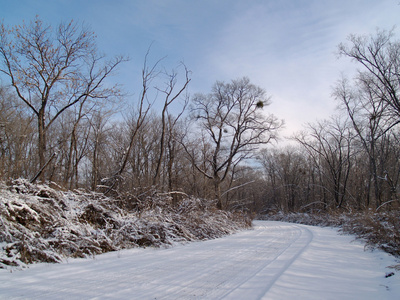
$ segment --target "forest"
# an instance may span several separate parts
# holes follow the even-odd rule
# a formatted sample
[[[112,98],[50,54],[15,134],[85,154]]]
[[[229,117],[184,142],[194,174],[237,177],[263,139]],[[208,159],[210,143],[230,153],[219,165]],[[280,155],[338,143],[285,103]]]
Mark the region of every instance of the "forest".
[[[279,133],[284,123],[267,110],[272,100],[263,88],[252,84],[248,77],[240,77],[229,82],[216,81],[209,93],[188,94],[192,71],[183,63],[169,71],[162,68],[162,59],[151,64],[147,53],[143,59],[141,90],[132,101],[119,84],[108,80],[128,58],[121,56],[108,58],[97,51],[95,34],[73,22],[51,27],[37,17],[31,22],[11,27],[0,24],[0,179],[5,182],[23,177],[31,182],[45,182],[66,190],[81,189],[121,197],[157,192],[170,195],[174,206],[186,195],[215,200],[217,207],[224,210],[248,212],[257,215],[280,212],[333,212],[391,211],[399,209],[400,144],[398,128],[400,113],[400,44],[392,31],[379,30],[367,36],[352,35],[336,49],[343,60],[356,66],[358,70],[355,77],[347,78],[345,74],[333,84],[332,101],[336,101],[338,108],[328,120],[314,120],[292,136],[289,143],[283,143]]]

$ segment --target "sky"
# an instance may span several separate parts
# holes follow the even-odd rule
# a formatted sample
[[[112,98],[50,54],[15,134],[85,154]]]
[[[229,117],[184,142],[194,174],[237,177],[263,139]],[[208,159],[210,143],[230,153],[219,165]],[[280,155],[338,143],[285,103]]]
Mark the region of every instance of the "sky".
[[[345,41],[350,34],[372,34],[377,28],[389,30],[400,25],[400,0],[285,0],[281,1],[267,0],[114,0],[20,0],[16,1],[0,0],[0,17],[6,25],[21,24],[24,19],[27,23],[37,15],[44,21],[55,26],[61,22],[73,20],[84,24],[96,33],[98,49],[110,58],[116,55],[127,55],[131,60],[121,65],[114,79],[123,84],[127,92],[133,95],[132,102],[140,92],[140,75],[146,53],[150,46],[149,63],[154,63],[163,57],[162,66],[169,70],[184,71],[178,67],[182,61],[191,72],[190,94],[210,92],[213,84],[218,80],[227,82],[246,76],[255,84],[265,89],[272,102],[265,110],[287,123],[281,136],[289,136],[294,132],[301,130],[304,124],[328,118],[335,113],[336,103],[332,97],[332,88],[342,74],[353,74],[356,64],[345,58],[338,58],[337,51],[338,44]],[[399,28],[395,28],[395,35],[399,37]]]

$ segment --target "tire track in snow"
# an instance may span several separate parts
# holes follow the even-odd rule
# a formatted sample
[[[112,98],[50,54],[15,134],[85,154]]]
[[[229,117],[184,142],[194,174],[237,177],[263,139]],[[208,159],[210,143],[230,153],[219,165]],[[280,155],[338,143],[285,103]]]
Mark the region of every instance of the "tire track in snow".
[[[293,225],[291,227],[295,228],[299,234],[296,239],[287,245],[271,262],[267,262],[261,269],[250,278],[246,279],[244,283],[223,297],[225,299],[261,299],[266,295],[269,290],[280,277],[306,249],[313,239],[313,235],[311,231],[304,227]],[[252,290],[252,298],[249,298],[248,290]],[[258,293],[254,293],[254,291],[259,291]]]
[[[222,247],[211,247],[207,253],[208,258],[206,260],[207,268],[200,267],[192,280],[188,280],[182,285],[172,290],[168,290],[168,295],[157,297],[157,299],[203,298],[206,299],[219,299],[230,296],[236,299],[249,299],[246,290],[247,283],[250,282],[251,289],[255,288],[260,289],[264,295],[264,287],[269,284],[265,281],[261,282],[262,286],[254,287],[254,280],[268,265],[273,264],[281,256],[295,245],[301,237],[302,231],[296,227],[279,225],[274,232],[272,227],[259,226],[253,231],[226,238]],[[221,251],[225,252],[226,259],[218,261],[211,262],[213,256],[221,258]],[[219,245],[220,239],[208,242],[211,244]],[[245,288],[237,290],[241,285]],[[227,240],[233,240],[227,245]],[[269,275],[272,273],[267,271]]]
[[[253,299],[260,299],[305,249],[312,239],[312,233],[305,228],[292,224],[256,222],[254,230],[245,231],[224,238],[155,250],[145,249],[102,255],[93,260],[73,261],[69,264],[37,266],[31,269],[13,274],[9,287],[18,286],[18,290],[13,294],[15,299],[94,299],[116,299],[121,298],[140,299],[251,299],[247,293],[250,288]]]
[[[157,299],[239,299],[249,299],[248,289],[252,289],[252,295],[256,295],[256,299],[261,298],[279,277],[305,249],[312,239],[311,232],[296,225],[278,224],[274,226],[257,226],[254,231],[243,232],[234,236],[218,240],[199,243],[200,254],[189,246],[186,249],[191,251],[191,260],[193,255],[200,257],[191,269],[184,268],[186,275],[184,282],[180,272],[169,275],[164,274],[160,280],[155,282],[152,291],[142,296]],[[260,292],[254,294],[254,289]],[[221,260],[224,255],[226,259]],[[185,261],[184,256],[181,261]]]

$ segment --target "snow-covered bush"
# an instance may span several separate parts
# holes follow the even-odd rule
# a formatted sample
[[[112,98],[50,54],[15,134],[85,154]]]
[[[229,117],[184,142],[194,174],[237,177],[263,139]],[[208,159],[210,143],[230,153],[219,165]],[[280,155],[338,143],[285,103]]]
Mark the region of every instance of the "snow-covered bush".
[[[395,256],[400,257],[400,212],[396,210],[397,211],[391,211],[375,213],[369,212],[364,214],[360,213],[355,214],[348,218],[347,222],[342,223],[341,230],[346,233],[354,234],[366,241],[367,247],[372,248],[377,247]]]
[[[188,197],[181,200],[177,206],[172,206],[172,199],[168,194],[162,195],[152,191],[137,197],[133,195],[121,195],[117,198],[106,197],[103,194],[78,190],[72,191],[63,191],[44,185],[34,185],[25,180],[20,179],[12,181],[10,185],[0,184],[0,268],[19,267],[38,262],[59,262],[68,257],[84,257],[131,247],[167,246],[177,242],[186,242],[220,237],[251,226],[251,221],[245,216],[215,209],[215,202]]]

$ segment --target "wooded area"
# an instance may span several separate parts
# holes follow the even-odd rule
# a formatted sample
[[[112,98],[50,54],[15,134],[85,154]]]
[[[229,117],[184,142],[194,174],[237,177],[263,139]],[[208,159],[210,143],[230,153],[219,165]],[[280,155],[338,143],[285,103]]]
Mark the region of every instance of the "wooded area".
[[[208,94],[196,94],[190,97],[187,92],[191,73],[183,63],[174,71],[165,71],[161,66],[162,60],[152,64],[145,55],[142,71],[142,88],[134,105],[129,106],[127,97],[118,85],[111,85],[106,81],[126,58],[121,56],[108,60],[97,52],[94,34],[73,22],[53,28],[37,18],[32,22],[10,28],[2,24],[0,31],[1,86],[0,95],[0,178],[5,181],[17,177],[53,182],[65,189],[81,188],[119,195],[138,194],[155,190],[172,195],[175,204],[182,194],[214,200],[219,208],[264,213],[269,211],[364,210],[368,209],[381,210],[399,208],[398,190],[400,170],[400,145],[398,127],[400,112],[399,86],[400,82],[400,42],[396,40],[392,32],[379,31],[369,36],[352,35],[347,42],[338,46],[342,59],[350,58],[358,64],[359,70],[355,78],[342,78],[335,84],[334,96],[341,109],[329,120],[315,121],[293,136],[296,145],[283,147],[269,145],[276,139],[283,123],[273,115],[266,112],[270,99],[263,88],[253,85],[247,77],[232,80],[228,83],[217,81]],[[157,94],[157,103],[153,98],[153,91]]]

